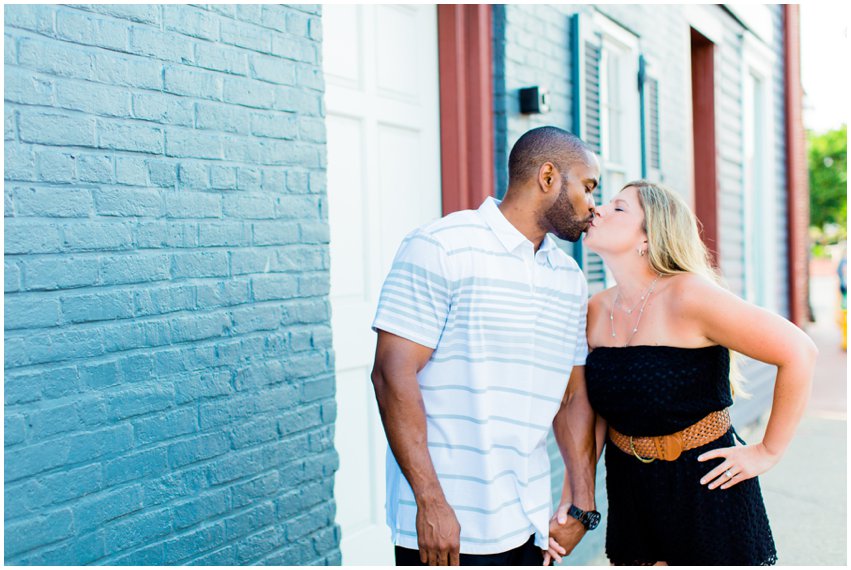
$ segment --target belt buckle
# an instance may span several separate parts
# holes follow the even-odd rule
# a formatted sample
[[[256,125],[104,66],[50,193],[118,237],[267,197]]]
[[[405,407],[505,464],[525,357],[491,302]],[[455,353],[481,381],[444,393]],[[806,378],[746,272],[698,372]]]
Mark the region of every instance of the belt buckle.
[[[682,432],[678,432],[671,434],[661,436],[660,446],[660,458],[666,461],[674,461],[681,455],[684,446]]]

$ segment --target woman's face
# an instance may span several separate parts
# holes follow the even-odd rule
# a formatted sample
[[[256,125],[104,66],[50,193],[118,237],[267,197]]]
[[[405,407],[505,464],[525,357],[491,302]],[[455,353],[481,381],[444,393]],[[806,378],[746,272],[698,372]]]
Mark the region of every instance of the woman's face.
[[[630,186],[625,188],[620,192],[608,203],[597,207],[595,217],[587,232],[584,242],[590,250],[598,254],[611,253],[621,253],[631,250],[646,249],[646,235],[642,227],[644,220],[644,213],[640,204],[636,188]]]

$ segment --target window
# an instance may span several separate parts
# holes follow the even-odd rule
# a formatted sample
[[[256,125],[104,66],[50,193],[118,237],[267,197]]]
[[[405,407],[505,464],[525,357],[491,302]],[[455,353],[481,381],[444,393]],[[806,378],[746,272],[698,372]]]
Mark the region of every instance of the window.
[[[601,56],[600,61],[600,111],[601,133],[601,184],[603,191],[602,200],[607,201],[628,182],[641,176],[640,104],[638,86],[638,70],[639,56],[637,36],[599,13],[595,17],[595,23],[600,31]]]
[[[595,193],[595,200],[598,204],[606,202],[628,182],[642,175],[641,106],[638,81],[639,45],[637,36],[599,12],[592,15],[575,14],[572,21],[572,78],[574,90],[573,130],[599,155],[601,170],[600,185]],[[605,288],[614,281],[598,256],[585,250],[579,241],[574,247],[574,256],[582,267],[588,280],[591,295]]]
[[[777,204],[778,196],[773,173],[775,162],[775,136],[773,122],[769,119],[775,107],[772,90],[774,55],[760,40],[748,33],[745,38],[742,72],[743,97],[742,102],[742,138],[743,158],[742,198],[744,234],[743,250],[744,266],[744,297],[749,301],[772,310],[777,311],[777,296],[774,285],[778,282],[777,243]]]

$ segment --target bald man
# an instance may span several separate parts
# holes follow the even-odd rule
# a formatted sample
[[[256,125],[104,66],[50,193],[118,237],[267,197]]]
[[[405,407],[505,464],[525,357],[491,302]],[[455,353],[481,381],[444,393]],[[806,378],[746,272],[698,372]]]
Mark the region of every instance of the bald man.
[[[403,240],[382,290],[373,328],[379,334],[372,379],[389,446],[387,461],[387,517],[399,565],[539,565],[567,554],[599,520],[594,501],[595,452],[594,416],[585,394],[587,283],[576,262],[559,248],[550,235],[577,242],[595,214],[592,193],[599,181],[598,159],[579,138],[555,126],[530,129],[515,143],[509,158],[509,186],[503,201],[487,198],[478,210],[459,211],[413,231]],[[547,434],[553,429],[568,472],[559,506],[552,515]]]

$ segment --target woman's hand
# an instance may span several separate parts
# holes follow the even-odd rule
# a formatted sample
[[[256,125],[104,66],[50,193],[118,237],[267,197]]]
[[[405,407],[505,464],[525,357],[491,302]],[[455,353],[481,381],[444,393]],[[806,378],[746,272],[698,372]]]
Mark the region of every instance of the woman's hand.
[[[551,561],[561,563],[566,556],[570,554],[586,532],[584,525],[576,519],[566,515],[571,503],[561,503],[549,523],[549,538],[548,549],[543,551],[544,555],[544,566],[550,565]]]
[[[543,550],[544,558],[543,566],[549,566],[554,561],[560,563],[562,562],[562,556],[566,556],[566,550],[558,544],[554,538],[550,537],[549,540],[549,546],[548,550]]]
[[[707,452],[698,457],[698,461],[702,462],[722,457],[724,461],[709,472],[699,481],[703,485],[708,484],[708,488],[712,490],[720,486],[721,489],[728,489],[740,482],[757,476],[767,471],[779,461],[779,454],[775,454],[769,451],[762,442],[758,444],[720,448]]]

